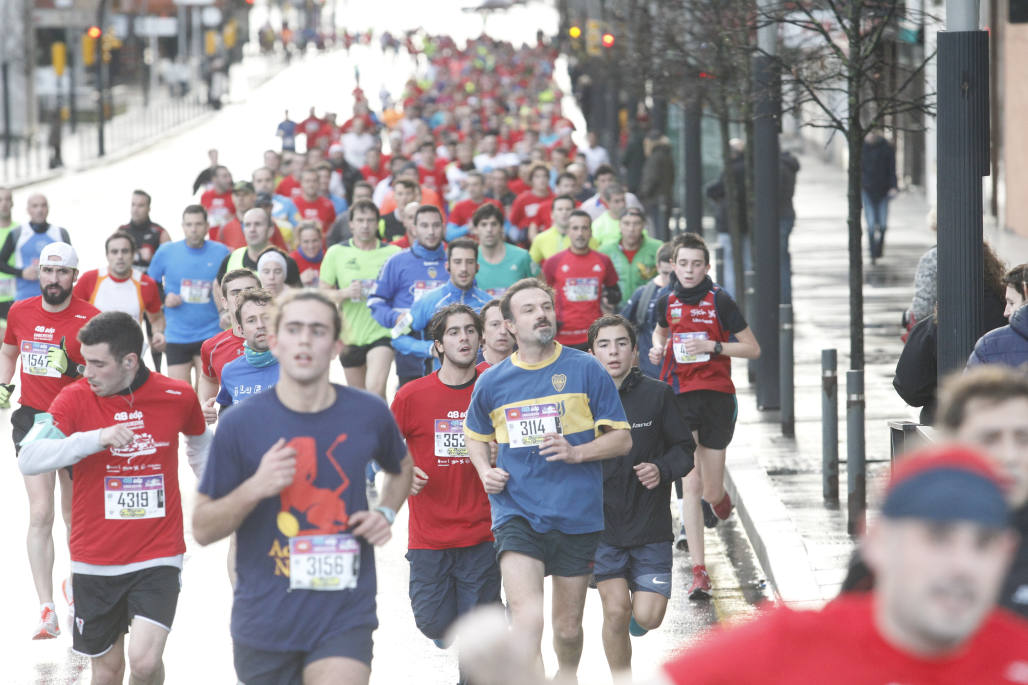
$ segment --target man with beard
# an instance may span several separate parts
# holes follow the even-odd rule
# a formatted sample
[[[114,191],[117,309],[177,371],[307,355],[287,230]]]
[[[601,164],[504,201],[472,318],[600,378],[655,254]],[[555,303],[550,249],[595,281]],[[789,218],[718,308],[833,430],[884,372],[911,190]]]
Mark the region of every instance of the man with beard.
[[[474,389],[464,426],[469,455],[490,498],[493,534],[514,629],[528,633],[537,664],[541,664],[540,643],[543,631],[543,592],[545,575],[553,576],[553,635],[559,668],[556,680],[574,682],[583,647],[582,616],[599,537],[604,528],[602,469],[599,461],[629,453],[632,443],[630,429],[613,380],[595,357],[557,343],[553,291],[537,279],[523,279],[508,289],[501,301],[502,314],[519,347],[516,353],[484,374]],[[498,443],[496,462],[492,462],[490,442]]]
[[[241,292],[234,314],[237,329],[244,341],[243,354],[224,366],[221,375],[221,388],[216,400],[223,410],[250,396],[271,388],[278,380],[279,368],[277,360],[270,351],[268,333],[271,318],[273,297],[270,291],[263,289]]]
[[[78,266],[77,254],[68,243],[51,242],[40,251],[38,274],[41,295],[18,302],[11,308],[3,344],[0,350],[0,401],[8,402],[14,386],[10,384],[20,356],[21,364],[21,405],[11,416],[16,454],[38,415],[44,413],[58,393],[79,376],[78,365],[84,362],[76,336],[80,328],[100,310],[72,294]],[[41,618],[32,639],[50,639],[60,634],[53,598],[54,542],[52,532],[54,517],[54,488],[58,477],[61,483],[62,509],[66,525],[70,528],[71,500],[71,482],[68,472],[62,471],[24,477],[30,508],[27,542],[29,562],[41,608]]]
[[[440,648],[445,648],[444,637],[455,619],[476,606],[500,602],[500,574],[493,548],[489,501],[469,459],[462,426],[478,374],[474,367],[482,331],[482,321],[468,305],[454,303],[438,310],[428,328],[436,354],[442,361],[439,371],[409,383],[398,390],[391,408],[414,461],[414,475],[408,502],[410,506],[408,553],[411,603],[417,627]]]

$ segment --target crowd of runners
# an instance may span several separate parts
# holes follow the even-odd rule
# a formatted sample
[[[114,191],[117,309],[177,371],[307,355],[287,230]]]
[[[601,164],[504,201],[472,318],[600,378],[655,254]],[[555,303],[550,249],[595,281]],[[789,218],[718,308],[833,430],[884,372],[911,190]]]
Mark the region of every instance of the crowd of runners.
[[[551,576],[553,643],[561,682],[574,682],[583,648],[582,612],[591,586],[603,605],[603,648],[614,675],[631,673],[631,640],[661,625],[670,598],[675,547],[692,562],[684,591],[695,601],[713,593],[704,558],[704,529],[728,518],[734,506],[724,487],[724,465],[737,414],[730,359],[758,357],[760,346],[729,293],[710,280],[710,252],[701,237],[689,233],[659,242],[638,199],[626,190],[590,134],[577,147],[553,77],[555,51],[544,42],[519,48],[483,37],[459,47],[448,37],[428,37],[419,48],[425,69],[396,100],[383,91],[377,107],[357,88],[351,117],[340,124],[331,113],[278,123],[281,150],[254,151],[253,168],[230,170],[212,158],[195,183],[199,201],[181,210],[181,240],[151,219],[148,192],[126,190],[130,218],[105,241],[106,267],[81,273],[73,233],[49,223],[47,198],[27,193],[28,222],[12,222],[13,193],[0,188],[0,303],[7,323],[0,355],[0,403],[18,402],[10,420],[30,503],[28,554],[41,614],[32,637],[45,640],[71,629],[75,651],[92,658],[93,683],[164,683],[163,651],[175,615],[185,542],[179,470],[180,434],[199,487],[191,531],[200,545],[232,537],[228,570],[235,592],[231,620],[235,670],[241,683],[362,683],[369,679],[376,614],[375,547],[389,541],[394,520],[407,502],[410,609],[419,631],[445,650],[459,618],[479,606],[505,606],[510,627],[530,645],[526,671],[509,682],[530,682],[540,668],[545,576]],[[965,519],[993,529],[1005,509],[991,467],[961,456],[960,468],[984,504],[974,511],[917,500],[896,503],[897,516]],[[53,525],[58,481],[71,558],[71,576],[60,583],[70,616],[59,618],[55,596]],[[869,562],[883,582],[894,573],[875,557]],[[685,683],[690,669],[673,665],[666,677]],[[853,602],[843,619],[867,613],[864,604]],[[337,359],[347,384],[329,381]],[[674,526],[672,486],[677,486],[679,531]]]

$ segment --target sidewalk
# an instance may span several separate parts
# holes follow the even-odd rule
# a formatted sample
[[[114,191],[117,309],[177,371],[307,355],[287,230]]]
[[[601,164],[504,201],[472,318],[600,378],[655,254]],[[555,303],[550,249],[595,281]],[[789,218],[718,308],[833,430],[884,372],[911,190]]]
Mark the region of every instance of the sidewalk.
[[[148,106],[144,106],[142,91],[132,90],[124,97],[125,109],[105,122],[105,157],[98,157],[98,125],[93,121],[81,121],[73,134],[68,123],[64,124],[61,143],[63,166],[53,170],[46,168],[50,150],[47,146],[48,127],[44,124],[22,157],[0,158],[0,184],[15,189],[35,184],[64,174],[88,168],[133,154],[187,126],[193,126],[216,113],[208,104],[206,87],[199,83],[184,97],[172,97],[165,86],[153,92]],[[247,95],[285,68],[285,62],[279,55],[246,54],[242,61],[230,68],[229,91],[223,99],[225,105],[246,100]]]
[[[734,363],[740,414],[734,440],[728,451],[726,483],[751,542],[778,597],[787,604],[817,606],[837,594],[854,545],[846,530],[846,408],[845,373],[849,365],[849,335],[846,177],[842,169],[825,164],[814,155],[801,155],[795,198],[798,219],[791,238],[795,340],[795,438],[782,437],[778,411],[758,412],[753,389],[746,380],[746,364]],[[935,234],[926,226],[928,209],[924,196],[917,190],[902,193],[892,202],[883,258],[872,268],[864,248],[865,387],[867,486],[869,512],[877,509],[878,490],[888,473],[889,451],[888,419],[916,418],[918,410],[907,407],[891,387],[894,370],[902,345],[901,313],[910,303],[914,273],[919,257],[934,244]],[[834,348],[838,351],[839,407],[840,503],[829,506],[822,499],[821,436],[821,349]]]

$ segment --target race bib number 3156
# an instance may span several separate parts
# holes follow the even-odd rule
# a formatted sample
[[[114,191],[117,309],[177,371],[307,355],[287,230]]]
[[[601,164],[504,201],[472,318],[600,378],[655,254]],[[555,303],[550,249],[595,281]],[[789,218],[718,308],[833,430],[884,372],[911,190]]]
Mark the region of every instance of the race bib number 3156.
[[[543,404],[509,408],[505,410],[505,418],[507,426],[510,447],[515,448],[540,446],[546,433],[560,433],[560,426],[558,406],[554,404]]]
[[[354,536],[347,534],[300,536],[290,538],[290,590],[336,591],[356,588],[360,569],[360,544]]]

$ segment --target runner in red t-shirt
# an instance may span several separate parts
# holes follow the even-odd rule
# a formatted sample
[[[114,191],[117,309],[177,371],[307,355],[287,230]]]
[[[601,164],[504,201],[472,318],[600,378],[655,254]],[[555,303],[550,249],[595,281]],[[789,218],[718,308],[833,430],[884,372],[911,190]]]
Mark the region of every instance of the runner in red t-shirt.
[[[475,211],[484,204],[492,204],[503,211],[501,203],[496,200],[485,196],[485,178],[480,172],[472,171],[465,174],[465,188],[468,194],[467,198],[456,203],[451,210],[447,225],[446,238],[448,242],[469,233],[472,225],[471,219]]]
[[[557,177],[553,198],[559,197],[565,195],[574,197],[576,180],[575,176],[568,172],[562,172]],[[550,202],[544,203],[540,211],[540,216],[539,225],[543,227],[540,231],[546,230],[553,225],[552,212],[552,206],[553,202],[551,198]],[[575,201],[575,207],[577,207],[582,203]]]
[[[217,411],[214,401],[220,387],[221,369],[229,362],[243,354],[243,337],[236,335],[235,330],[234,313],[239,301],[239,296],[244,292],[260,288],[261,284],[257,276],[248,269],[236,269],[226,273],[222,278],[220,286],[228,314],[227,329],[205,341],[201,347],[201,364],[202,370],[197,393],[208,423],[214,423],[217,419]]]
[[[408,383],[398,390],[391,407],[415,464],[409,507],[409,550],[407,556],[411,566],[410,598],[416,623],[421,632],[444,648],[442,640],[452,623],[461,615],[475,606],[500,601],[500,574],[494,550],[489,501],[476,470],[469,459],[462,426],[478,374],[475,367],[482,331],[482,321],[469,306],[454,303],[437,311],[427,329],[434,341],[433,350],[442,361],[439,371]]]
[[[621,299],[617,273],[609,257],[588,247],[592,236],[591,220],[588,214],[581,210],[574,210],[569,220],[568,234],[570,247],[546,260],[543,265],[543,273],[550,286],[554,288],[558,326],[557,341],[564,345],[585,349],[590,325],[607,310],[611,310]]]
[[[12,433],[16,454],[38,415],[45,411],[55,396],[78,377],[78,367],[83,361],[76,335],[81,327],[99,312],[96,308],[72,294],[78,263],[74,249],[65,242],[53,242],[44,247],[39,258],[39,282],[42,295],[15,303],[10,309],[3,344],[0,351],[0,403],[8,406],[14,386],[10,384],[20,357],[21,406],[11,415]],[[52,532],[55,478],[52,474],[25,476],[25,483],[29,501],[28,557],[36,592],[41,605],[41,619],[32,639],[48,639],[60,635],[53,599],[54,542]],[[62,511],[68,511],[73,492],[68,472],[60,471],[59,478],[61,485]],[[70,519],[64,522],[70,529]]]
[[[212,175],[213,187],[204,192],[201,196],[200,203],[206,210],[208,215],[208,222],[210,226],[222,226],[232,219],[236,212],[232,194],[232,176],[226,167],[220,165],[214,168]]]
[[[544,206],[552,199],[553,195],[549,185],[549,170],[543,165],[539,164],[532,168],[530,175],[531,188],[517,195],[511,207],[509,218],[510,223],[519,230],[519,237],[514,242],[520,246],[527,248],[537,233],[549,227],[549,223],[544,223],[540,213]]]
[[[318,172],[314,169],[305,169],[302,173],[300,178],[301,188],[301,195],[293,199],[298,211],[297,224],[301,221],[315,221],[323,233],[327,233],[335,219],[336,214],[331,200],[318,194]]]
[[[163,673],[162,654],[175,615],[185,546],[178,471],[178,435],[185,434],[190,465],[198,476],[202,473],[211,437],[191,385],[148,370],[140,361],[144,337],[140,325],[124,312],[107,312],[97,315],[78,332],[85,361],[84,378],[64,388],[26,437],[18,466],[27,474],[47,474],[73,466],[75,479],[70,547],[75,602],[73,650],[90,657],[95,681],[114,682],[125,669],[124,636],[131,625],[129,664],[134,680],[156,682]]]
[[[320,268],[325,253],[324,246],[324,238],[321,229],[313,222],[307,221],[300,223],[295,232],[297,240],[297,249],[290,253],[298,268],[301,282],[304,287],[318,287]]]
[[[384,162],[382,153],[380,148],[376,146],[369,149],[365,154],[365,165],[359,168],[363,178],[374,186],[390,175],[388,165]]]

